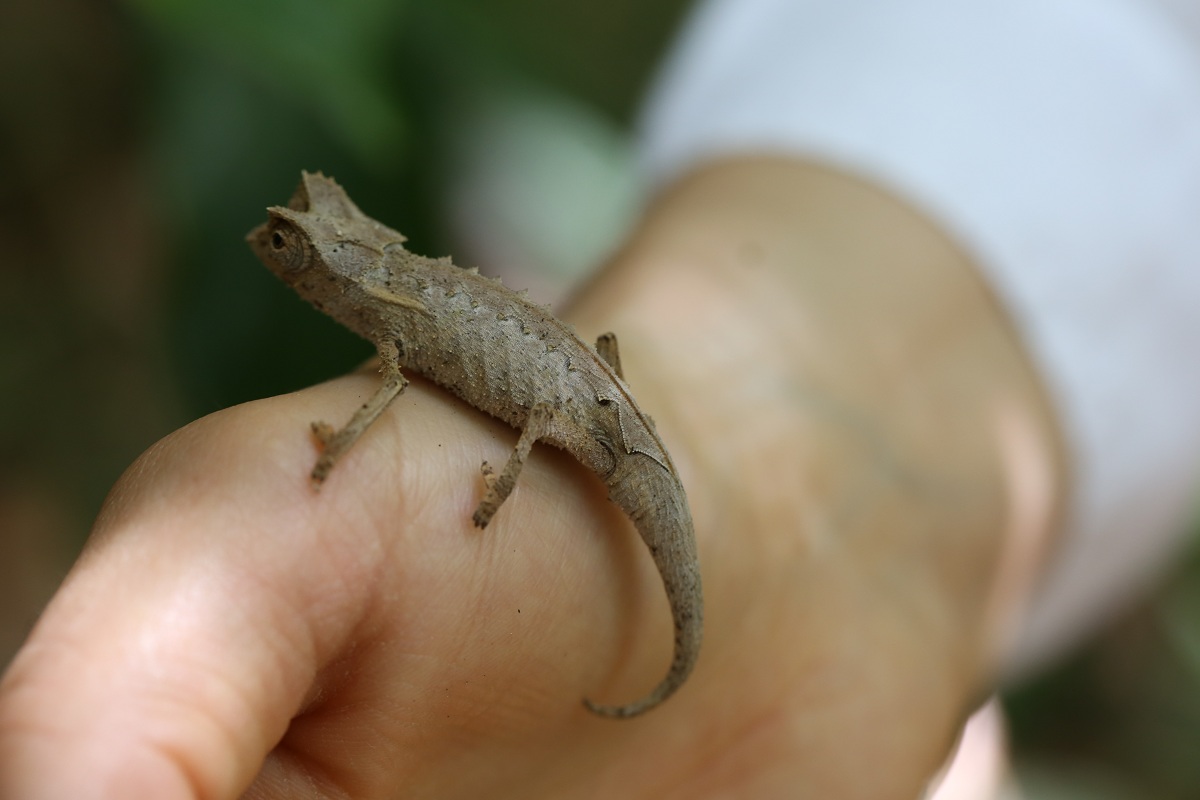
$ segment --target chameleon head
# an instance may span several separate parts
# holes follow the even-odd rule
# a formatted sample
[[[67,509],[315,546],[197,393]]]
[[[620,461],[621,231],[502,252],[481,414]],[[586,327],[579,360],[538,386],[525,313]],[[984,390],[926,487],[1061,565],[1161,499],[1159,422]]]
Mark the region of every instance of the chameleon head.
[[[352,278],[379,262],[388,246],[399,246],[406,239],[403,235],[364,215],[334,180],[319,173],[303,172],[300,183],[286,207],[268,207],[269,220],[252,230],[246,237],[250,247],[269,269],[286,282],[301,290],[315,269]]]

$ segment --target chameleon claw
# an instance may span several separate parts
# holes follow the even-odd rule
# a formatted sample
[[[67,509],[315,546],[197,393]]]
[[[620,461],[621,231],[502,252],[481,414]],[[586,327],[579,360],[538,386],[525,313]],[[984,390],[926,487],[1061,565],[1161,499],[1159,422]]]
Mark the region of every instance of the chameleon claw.
[[[490,490],[494,487],[496,480],[496,473],[494,469],[487,461],[483,461],[480,469],[486,488]]]
[[[333,461],[322,455],[318,460],[310,474],[310,483],[314,489],[319,489],[323,484],[333,466]]]
[[[319,489],[326,479],[333,467],[336,460],[336,454],[331,446],[337,431],[330,425],[322,421],[313,421],[311,425],[311,429],[323,452],[319,456],[310,474],[310,483],[314,489]]]
[[[330,425],[322,421],[315,421],[311,423],[311,430],[317,440],[323,445],[327,446],[330,442],[335,434],[335,429]]]

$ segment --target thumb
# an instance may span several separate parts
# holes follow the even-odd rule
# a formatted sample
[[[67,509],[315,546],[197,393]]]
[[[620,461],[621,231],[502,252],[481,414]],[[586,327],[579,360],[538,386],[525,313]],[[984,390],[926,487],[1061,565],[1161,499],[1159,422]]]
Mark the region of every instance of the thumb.
[[[117,485],[88,547],[0,683],[0,798],[27,800],[125,798],[233,798],[248,786],[302,703],[342,621],[359,599],[343,585],[336,608],[317,593],[346,565],[323,550],[291,495],[307,490],[304,480],[270,482],[273,471],[262,469],[264,451],[297,468],[278,472],[303,476],[312,447],[300,437],[276,436],[279,415],[275,399],[241,407],[194,423],[150,449]],[[321,617],[325,638],[306,620]],[[290,442],[295,453],[278,453],[280,441]],[[239,462],[237,453],[258,454]]]

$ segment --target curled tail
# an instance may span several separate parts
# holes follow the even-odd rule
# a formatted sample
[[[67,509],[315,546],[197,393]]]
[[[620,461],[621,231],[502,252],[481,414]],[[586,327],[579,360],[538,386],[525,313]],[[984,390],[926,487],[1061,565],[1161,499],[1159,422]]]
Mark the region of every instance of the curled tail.
[[[631,518],[651,553],[660,573],[670,606],[674,627],[674,648],[672,661],[666,676],[650,693],[630,704],[617,706],[599,705],[587,699],[583,701],[586,708],[597,715],[613,718],[630,718],[650,710],[669,697],[683,684],[694,668],[700,651],[703,629],[703,598],[694,532],[686,497],[676,475],[657,464],[645,471],[646,461],[639,464],[644,472],[638,475],[633,469],[620,469],[608,479],[610,496]]]

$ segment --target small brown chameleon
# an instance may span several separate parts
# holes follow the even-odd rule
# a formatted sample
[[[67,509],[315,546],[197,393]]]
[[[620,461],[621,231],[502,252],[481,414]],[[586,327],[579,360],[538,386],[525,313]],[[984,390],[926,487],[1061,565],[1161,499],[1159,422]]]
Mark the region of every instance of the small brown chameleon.
[[[650,550],[669,598],[675,629],[674,656],[666,677],[646,697],[626,706],[602,706],[583,700],[589,710],[608,717],[633,717],[659,704],[680,687],[695,666],[702,637],[702,593],[692,521],[685,493],[672,462],[647,415],[639,409],[622,379],[615,335],[601,335],[594,350],[551,313],[491,279],[453,265],[448,258],[432,259],[405,250],[405,236],[364,215],[336,182],[320,174],[305,173],[287,207],[270,207],[268,221],[246,236],[251,247],[267,267],[313,305],[377,346],[384,383],[340,430],[318,421],[311,426],[323,449],[310,475],[315,486],[323,482],[336,462],[407,384],[400,369],[413,369],[475,407],[521,430],[517,446],[498,476],[484,461],[485,494],[472,516],[476,527],[485,528],[512,490],[534,442],[544,441],[567,451],[605,480],[611,500],[627,513]]]

